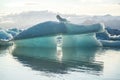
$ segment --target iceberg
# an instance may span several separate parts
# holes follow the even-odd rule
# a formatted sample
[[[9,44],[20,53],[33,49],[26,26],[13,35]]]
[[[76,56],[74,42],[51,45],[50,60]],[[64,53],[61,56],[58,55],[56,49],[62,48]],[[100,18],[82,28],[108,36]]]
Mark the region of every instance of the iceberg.
[[[4,30],[1,29],[0,32],[0,40],[8,41],[12,39],[13,38],[11,34],[9,34]]]
[[[13,44],[11,41],[13,38],[21,32],[23,31],[16,28],[8,29],[4,29],[0,28],[0,46],[7,46]]]
[[[120,36],[118,35],[113,35],[111,36],[110,32],[109,34],[107,30],[105,30],[105,31],[101,33],[97,33],[96,36],[98,41],[99,40],[100,41],[103,47],[120,47]]]
[[[11,29],[6,30],[7,33],[12,35],[14,37],[23,31],[21,29],[13,28]]]
[[[21,32],[23,31],[20,29],[15,28],[9,29],[4,29],[0,28],[0,39],[5,41],[9,41],[13,39],[13,37],[14,37],[20,33]]]
[[[57,46],[64,47],[120,47],[120,36],[118,35],[111,35],[108,31],[108,30],[103,27],[105,26],[101,24],[85,25],[80,25],[74,24],[67,22],[62,22],[46,21],[48,22],[44,22],[31,27],[25,30],[17,29],[18,28],[7,29],[5,30],[0,28],[0,46],[6,46],[14,44],[12,43],[14,42],[17,47],[52,47],[56,48]]]
[[[106,29],[105,31],[101,33],[97,33],[96,36],[98,40],[109,40],[116,41],[120,41],[120,36],[118,35],[113,35],[111,36]]]
[[[25,30],[14,38],[14,40],[25,39],[37,37],[41,37],[52,36],[60,34],[65,35],[73,35],[89,33],[94,33],[103,31],[103,25],[101,24],[88,25],[84,26],[86,25],[79,25],[68,23],[63,23],[50,21],[46,21],[48,22],[41,23],[34,26],[26,30]]]
[[[101,44],[102,42],[103,47],[116,47],[117,48],[118,47],[119,49],[120,45],[120,41],[116,41],[108,40],[100,40]]]
[[[105,29],[109,32],[107,33],[110,33],[110,35],[120,35],[120,29],[113,29],[109,27],[108,27]]]
[[[77,46],[84,47],[82,46],[88,47],[88,43],[90,45],[89,47],[93,46],[97,47],[95,46],[102,46],[100,42],[96,40],[95,34],[99,32],[103,32],[104,30],[104,25],[100,24],[86,25],[80,25],[69,23],[65,23],[50,21],[46,21],[48,22],[44,22],[36,25],[32,27],[25,30],[16,36],[14,37],[13,41],[15,42],[16,46],[23,47],[56,47],[57,45],[56,37],[59,35],[62,35],[62,47],[79,47]]]

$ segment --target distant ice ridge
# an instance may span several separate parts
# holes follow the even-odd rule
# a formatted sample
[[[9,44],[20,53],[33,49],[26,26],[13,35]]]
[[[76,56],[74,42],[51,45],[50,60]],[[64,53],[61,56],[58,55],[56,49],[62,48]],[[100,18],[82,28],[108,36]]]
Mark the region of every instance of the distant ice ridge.
[[[56,36],[58,35],[62,35],[63,41],[63,42],[62,46],[65,47],[81,47],[85,46],[83,47],[89,47],[86,45],[90,44],[90,45],[95,47],[97,46],[101,46],[101,43],[96,39],[95,34],[96,33],[104,31],[104,26],[102,24],[86,25],[87,26],[83,25],[78,25],[70,23],[64,23],[49,21],[47,22],[41,23],[34,26],[26,30],[25,30],[14,38],[14,40],[16,44],[16,46],[20,46],[35,47],[35,46],[38,47],[56,47],[57,43],[56,42]]]

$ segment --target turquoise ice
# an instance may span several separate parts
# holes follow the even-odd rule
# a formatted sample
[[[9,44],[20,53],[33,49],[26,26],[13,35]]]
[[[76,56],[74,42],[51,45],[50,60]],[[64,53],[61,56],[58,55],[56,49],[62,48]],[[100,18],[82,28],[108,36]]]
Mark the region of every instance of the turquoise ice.
[[[14,39],[16,46],[27,47],[56,47],[57,45],[57,40],[56,42],[57,36],[61,35],[62,37],[62,47],[89,47],[94,46],[94,47],[99,46],[101,46],[101,43],[96,39],[95,34],[99,32],[103,32],[104,30],[104,26],[101,24],[85,25],[80,25],[69,23],[63,23],[57,22],[50,21],[42,23],[41,23],[34,26],[26,30],[25,30],[14,38]],[[88,45],[89,43],[89,46]]]

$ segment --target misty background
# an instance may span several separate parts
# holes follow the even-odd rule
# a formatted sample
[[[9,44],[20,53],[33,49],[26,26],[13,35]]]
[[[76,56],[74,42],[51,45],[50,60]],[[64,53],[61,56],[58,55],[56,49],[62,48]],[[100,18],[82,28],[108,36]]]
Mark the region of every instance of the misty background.
[[[97,16],[83,15],[67,14],[65,14],[55,13],[50,11],[44,10],[46,11],[34,11],[24,12],[17,14],[11,14],[4,16],[0,17],[0,28],[6,28],[4,29],[9,28],[27,28],[39,23],[47,21],[57,21],[56,16],[58,14],[65,18],[72,23],[78,24],[81,25],[83,24],[86,25],[98,23],[104,23],[105,25],[105,27],[109,27],[113,29],[120,29],[120,16],[113,16],[109,14],[103,15],[102,16],[100,15],[101,16],[97,15],[99,16],[95,15]]]

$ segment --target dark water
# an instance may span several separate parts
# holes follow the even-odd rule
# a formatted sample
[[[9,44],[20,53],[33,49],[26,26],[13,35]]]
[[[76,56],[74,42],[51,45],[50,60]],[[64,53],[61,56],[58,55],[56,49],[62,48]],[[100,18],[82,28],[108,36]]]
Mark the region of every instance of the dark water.
[[[10,46],[12,47],[1,47],[0,50],[0,80],[120,80],[120,49],[99,48],[93,48],[95,49],[88,48],[90,49],[72,48],[59,48],[61,47],[55,48],[14,48],[14,46]]]

